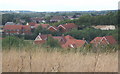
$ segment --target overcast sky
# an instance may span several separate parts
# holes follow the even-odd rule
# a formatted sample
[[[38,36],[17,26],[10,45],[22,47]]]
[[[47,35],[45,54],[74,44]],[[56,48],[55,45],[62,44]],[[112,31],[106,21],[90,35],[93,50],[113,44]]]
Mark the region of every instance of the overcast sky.
[[[0,10],[24,10],[39,11],[81,11],[96,10],[113,10],[118,9],[118,4],[119,0],[0,0]]]

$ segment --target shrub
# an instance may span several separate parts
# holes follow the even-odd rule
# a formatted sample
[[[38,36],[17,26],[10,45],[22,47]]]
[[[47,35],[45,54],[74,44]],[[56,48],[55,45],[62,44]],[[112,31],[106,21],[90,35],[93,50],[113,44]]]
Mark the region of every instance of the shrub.
[[[48,38],[45,44],[46,45],[53,48],[58,47],[60,47],[58,40],[53,39],[52,37],[48,37]]]
[[[20,38],[12,36],[9,36],[5,37],[2,41],[2,45],[3,49],[14,47],[18,47],[16,48],[21,47],[22,47],[26,44],[23,39],[18,39]]]

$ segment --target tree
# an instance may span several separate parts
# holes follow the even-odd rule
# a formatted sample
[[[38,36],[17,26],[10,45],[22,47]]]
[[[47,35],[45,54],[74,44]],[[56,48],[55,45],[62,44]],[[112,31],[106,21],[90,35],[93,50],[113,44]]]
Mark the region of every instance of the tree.
[[[103,30],[91,28],[86,28],[82,30],[76,30],[74,29],[68,32],[64,33],[66,35],[70,35],[77,39],[81,39],[86,38],[84,39],[88,41],[88,42],[92,40],[96,37],[100,37],[112,35],[114,37],[115,37],[116,40],[118,40],[118,30]]]
[[[36,28],[38,29],[35,29],[34,34],[37,35],[40,33],[44,34],[48,34],[52,33],[48,30],[44,28],[43,29],[41,25]]]
[[[55,47],[60,47],[58,40],[53,39],[52,37],[48,37],[47,42],[46,40],[46,45],[54,48]]]
[[[12,14],[3,14],[2,17],[2,23],[4,26],[6,22],[13,22],[14,15]]]
[[[24,47],[22,46],[26,44],[23,39],[18,39],[20,38],[12,36],[8,36],[4,38],[2,42],[2,43],[3,48],[7,48],[16,47]]]

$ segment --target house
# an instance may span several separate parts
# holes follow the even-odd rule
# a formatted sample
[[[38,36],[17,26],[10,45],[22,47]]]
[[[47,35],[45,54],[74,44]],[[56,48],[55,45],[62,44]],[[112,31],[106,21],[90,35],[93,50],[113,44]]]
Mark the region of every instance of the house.
[[[24,25],[5,25],[3,28],[4,33],[7,34],[31,34],[31,30],[30,26]]]
[[[84,46],[87,42],[84,40],[78,40],[69,35],[65,36],[64,35],[60,36],[52,36],[51,34],[43,35],[39,34],[36,38],[34,42],[36,44],[41,44],[45,43],[48,37],[50,36],[54,39],[58,40],[58,41],[62,48],[76,48]]]
[[[50,22],[59,22],[64,20],[64,17],[62,16],[53,16],[50,20]]]
[[[15,25],[15,23],[13,22],[9,22],[5,23],[5,25]]]
[[[63,49],[64,48],[75,48],[82,47],[88,42],[85,40],[78,40],[74,38],[71,36],[67,35],[66,37],[65,35],[66,43],[61,45]]]
[[[31,26],[31,29],[37,28],[39,25],[43,27],[41,28],[48,28],[49,26],[49,24],[38,24],[33,22],[30,22],[26,24]]]
[[[46,22],[44,18],[36,17],[30,19],[32,20],[32,21],[36,23],[45,23]]]
[[[37,44],[41,44],[45,43],[49,36],[53,36],[50,34],[46,34],[42,35],[40,32],[39,35],[35,38],[34,43]]]
[[[28,25],[32,28],[30,29],[34,29],[36,24],[38,23],[30,22],[25,25]]]
[[[73,29],[77,29],[78,28],[77,25],[76,25],[73,23],[67,23],[65,24],[57,26],[59,27],[53,26],[49,26],[48,29],[49,30],[53,32],[54,32],[58,31],[64,33],[62,32],[67,32]]]
[[[24,23],[27,22],[23,19],[19,19],[19,23]]]
[[[39,26],[43,27],[41,28],[46,28],[46,29],[51,25],[47,24],[36,24],[35,27],[36,28]]]
[[[58,28],[60,32],[65,32],[69,31],[73,29],[77,29],[77,25],[76,25],[73,23],[65,23],[67,24],[59,25]]]
[[[72,16],[68,16],[67,20],[68,19],[73,20],[76,19],[80,19],[78,18],[82,15],[74,15]]]
[[[114,36],[106,36],[102,37],[97,37],[93,39],[90,43],[94,45],[94,46],[103,45],[109,45],[107,44],[113,45],[117,43],[117,41],[112,37]]]
[[[49,30],[52,32],[57,32],[58,30],[59,29],[55,26],[49,26],[48,29]]]
[[[59,44],[61,45],[66,43],[66,40],[64,36],[53,36],[53,40],[54,39],[58,40]]]
[[[116,29],[114,25],[99,25],[95,26],[91,26],[96,29],[107,30],[115,30]]]

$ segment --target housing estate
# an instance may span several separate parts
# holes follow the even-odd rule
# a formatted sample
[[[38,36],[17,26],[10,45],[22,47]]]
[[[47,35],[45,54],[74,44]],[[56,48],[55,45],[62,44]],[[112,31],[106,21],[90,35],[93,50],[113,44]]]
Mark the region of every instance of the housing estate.
[[[39,34],[34,41],[35,44],[42,44],[46,42],[49,36],[50,36],[54,39],[58,40],[58,41],[62,48],[75,48],[82,47],[88,42],[85,40],[78,40],[69,35],[65,36],[64,35],[60,36],[52,36],[51,34],[43,35]]]

